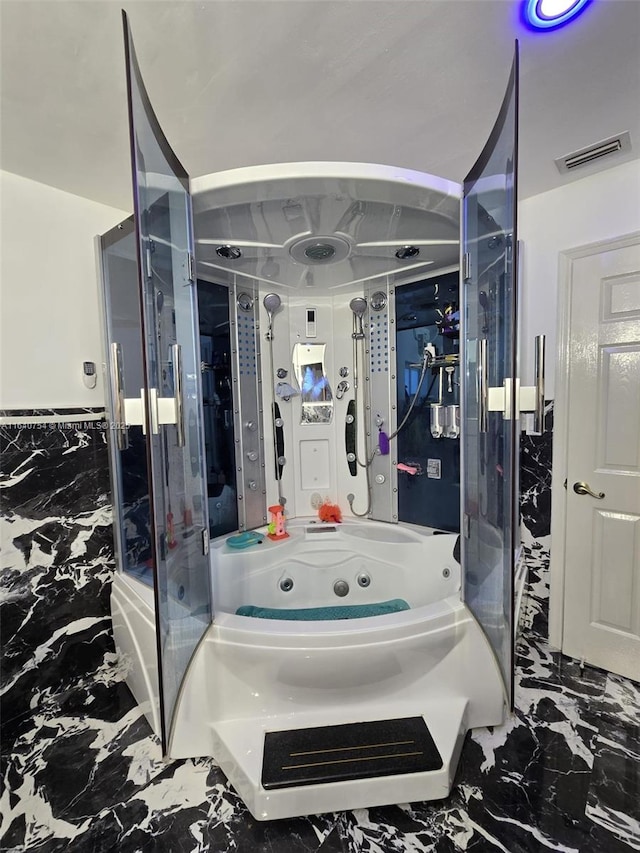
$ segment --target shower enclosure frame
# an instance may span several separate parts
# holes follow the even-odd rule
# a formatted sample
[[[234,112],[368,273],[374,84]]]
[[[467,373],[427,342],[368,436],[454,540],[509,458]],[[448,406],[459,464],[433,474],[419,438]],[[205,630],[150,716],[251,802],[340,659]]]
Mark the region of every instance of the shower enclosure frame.
[[[184,262],[173,267],[180,278],[180,287],[193,294],[190,298],[191,314],[186,323],[197,337],[193,296],[196,263],[193,241],[191,202],[189,192],[189,180],[163,135],[145,92],[136,60],[126,16],[123,12],[127,55],[134,180],[137,184],[135,196],[138,260],[143,337],[148,342],[157,332],[157,319],[148,293],[147,280],[152,266],[150,232],[144,230],[148,221],[149,200],[145,198],[145,192],[153,192],[153,183],[149,183],[142,167],[145,159],[152,161],[160,151],[165,154],[165,163],[172,166],[177,176],[185,226],[183,248]],[[174,714],[181,688],[181,677],[174,678],[174,688],[170,696],[166,696],[166,629],[161,612],[166,605],[166,580],[164,601],[161,597],[161,578],[164,570],[162,552],[167,541],[167,506],[171,512],[170,497],[161,482],[163,473],[159,468],[160,450],[153,448],[159,434],[176,434],[175,449],[181,447],[180,435],[178,390],[174,387],[173,402],[161,405],[156,402],[156,396],[162,400],[163,395],[152,393],[158,381],[151,364],[153,358],[146,357],[146,387],[138,411],[138,423],[152,427],[148,431],[148,463],[153,482],[151,494],[161,492],[162,515],[151,513],[152,538],[154,550],[156,634],[158,659],[161,737],[164,754],[171,754],[171,735],[175,722]],[[515,497],[515,457],[519,403],[515,370],[502,378],[506,383],[503,388],[501,400],[497,389],[478,385],[482,394],[487,393],[489,417],[502,420],[511,435],[509,453],[510,459],[511,505],[507,507],[511,525],[509,533],[498,549],[501,553],[505,584],[503,588],[503,602],[510,601],[511,610],[506,633],[501,634],[501,643],[513,652],[513,566],[516,542],[515,531],[517,527],[514,520],[518,509],[512,504]],[[479,527],[473,524],[468,503],[463,504],[462,557],[467,589],[473,568],[471,564],[474,536],[479,535]],[[196,426],[192,432],[191,450],[201,454],[194,466],[202,468],[204,454],[202,428],[198,426],[199,373],[194,364],[189,380],[189,389]],[[213,619],[213,593],[207,585],[208,599],[205,604],[204,618],[198,619],[203,630],[194,632],[189,644],[188,654],[182,654],[181,672],[186,674],[190,661]],[[196,562],[209,583],[207,548],[206,494],[202,493],[201,511],[190,527],[201,528],[202,542]],[[135,422],[134,406],[125,406],[122,390],[111,384],[109,412],[112,420],[117,421],[116,412],[122,412],[130,424]],[[462,273],[461,294],[471,291],[472,271],[470,274],[468,257],[473,253],[468,248],[469,232],[467,228],[463,233],[460,261]],[[467,374],[465,380],[469,390],[485,380],[477,359],[469,358],[466,364]],[[503,669],[507,705],[512,702],[511,657],[502,655],[506,662]],[[476,611],[476,616],[499,659],[505,648],[497,649],[491,626],[486,625],[486,614]],[[509,310],[513,319],[517,311],[515,278],[516,266],[513,249],[509,259],[511,280],[510,286],[514,300]],[[514,136],[514,156],[511,162],[514,175],[517,170],[517,96],[514,111],[509,112]],[[517,54],[509,86],[510,96],[505,99],[505,103],[517,93]],[[517,244],[514,215],[509,236],[512,248]],[[511,341],[511,365],[515,367],[515,327]],[[175,179],[167,174],[166,179],[171,191],[176,191]],[[515,182],[511,187],[510,203],[516,206]],[[467,447],[463,454],[463,465],[470,461],[470,451]],[[486,151],[495,143],[498,137],[495,130],[489,141]],[[229,288],[230,303],[234,308],[235,288]],[[472,172],[467,184],[478,180],[481,176]],[[184,459],[183,464],[194,470],[193,455],[190,461]],[[248,524],[241,521],[239,526],[256,526],[257,516]],[[175,361],[170,366],[175,380],[178,372]],[[461,359],[461,366],[470,352],[468,344]],[[498,124],[504,124],[505,110],[503,105]],[[477,306],[471,313],[476,320],[481,315]],[[464,332],[471,321],[467,318],[462,320]],[[147,122],[147,126],[140,131],[140,120]],[[393,286],[387,285],[387,289],[393,296]],[[117,437],[110,435],[113,444]],[[257,318],[257,304],[253,316]],[[374,283],[373,290],[380,289]],[[485,164],[486,157],[479,160]]]

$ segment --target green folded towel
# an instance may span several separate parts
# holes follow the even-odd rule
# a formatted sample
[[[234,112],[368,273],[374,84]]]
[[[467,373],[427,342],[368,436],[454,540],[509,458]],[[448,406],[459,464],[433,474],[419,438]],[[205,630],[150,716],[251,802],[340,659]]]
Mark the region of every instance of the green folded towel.
[[[235,615],[266,619],[305,621],[332,620],[361,618],[381,615],[409,610],[411,606],[403,599],[394,599],[383,602],[357,605],[340,605],[310,608],[270,608],[247,605],[239,607]]]

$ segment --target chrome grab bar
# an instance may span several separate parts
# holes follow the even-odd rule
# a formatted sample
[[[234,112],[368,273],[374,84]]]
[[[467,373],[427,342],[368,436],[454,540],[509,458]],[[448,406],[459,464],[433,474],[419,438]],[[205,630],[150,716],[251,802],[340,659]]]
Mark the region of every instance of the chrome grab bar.
[[[183,392],[182,353],[182,349],[180,344],[173,344],[171,348],[172,352],[172,357],[174,380],[174,390],[176,417],[177,447],[185,447],[184,399]]]
[[[486,433],[488,429],[488,374],[487,351],[487,338],[478,340],[477,359],[477,389],[478,411],[478,429],[479,433]]]
[[[539,335],[535,337],[535,397],[534,420],[534,432],[541,433],[544,431],[545,384],[545,335]]]
[[[110,380],[113,403],[113,409],[112,416],[114,420],[113,426],[118,450],[123,451],[129,447],[128,433],[125,421],[125,394],[123,384],[123,366],[121,345],[113,341],[110,346]]]

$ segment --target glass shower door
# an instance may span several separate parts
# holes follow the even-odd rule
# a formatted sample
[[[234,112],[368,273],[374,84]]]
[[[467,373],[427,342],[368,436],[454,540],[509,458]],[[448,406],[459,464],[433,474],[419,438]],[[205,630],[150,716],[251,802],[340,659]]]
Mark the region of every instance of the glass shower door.
[[[147,441],[147,462],[150,479],[151,540],[155,582],[156,620],[159,663],[163,749],[167,752],[180,686],[192,655],[211,620],[206,484],[202,432],[200,354],[199,350],[191,204],[188,177],[163,135],[144,89],[126,16],[123,11],[134,193],[134,201],[143,344],[144,380],[143,406]]]
[[[517,304],[516,299],[516,205],[518,93],[518,51],[517,46],[507,91],[497,120],[485,148],[464,183],[463,204],[463,367],[465,374],[463,449],[463,518],[462,555],[464,600],[480,623],[497,657],[510,706],[513,700],[514,588],[514,560],[517,537],[516,521],[518,445],[518,422],[515,413]]]
[[[112,489],[115,518],[114,531],[118,561],[121,572],[152,588],[155,579],[152,561],[146,438],[139,423],[125,425],[124,400],[139,397],[144,380],[135,226],[132,216],[100,237],[102,277],[103,316],[108,346],[107,352],[109,383],[106,390],[106,403],[112,428],[109,432],[109,449],[112,477]]]

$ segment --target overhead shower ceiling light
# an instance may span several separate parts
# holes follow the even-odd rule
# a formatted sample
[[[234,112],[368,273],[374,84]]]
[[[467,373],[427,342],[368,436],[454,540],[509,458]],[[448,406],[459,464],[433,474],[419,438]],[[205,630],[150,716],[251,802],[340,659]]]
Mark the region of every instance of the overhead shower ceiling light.
[[[581,13],[592,0],[524,0],[523,5],[524,19],[527,25],[539,30],[548,30],[557,28],[569,22]]]
[[[403,260],[417,257],[421,251],[418,247],[411,245],[407,245],[398,249],[395,253],[396,258]]]
[[[241,257],[242,253],[238,247],[232,245],[227,244],[216,247],[216,253],[219,257],[230,260],[236,260]]]

